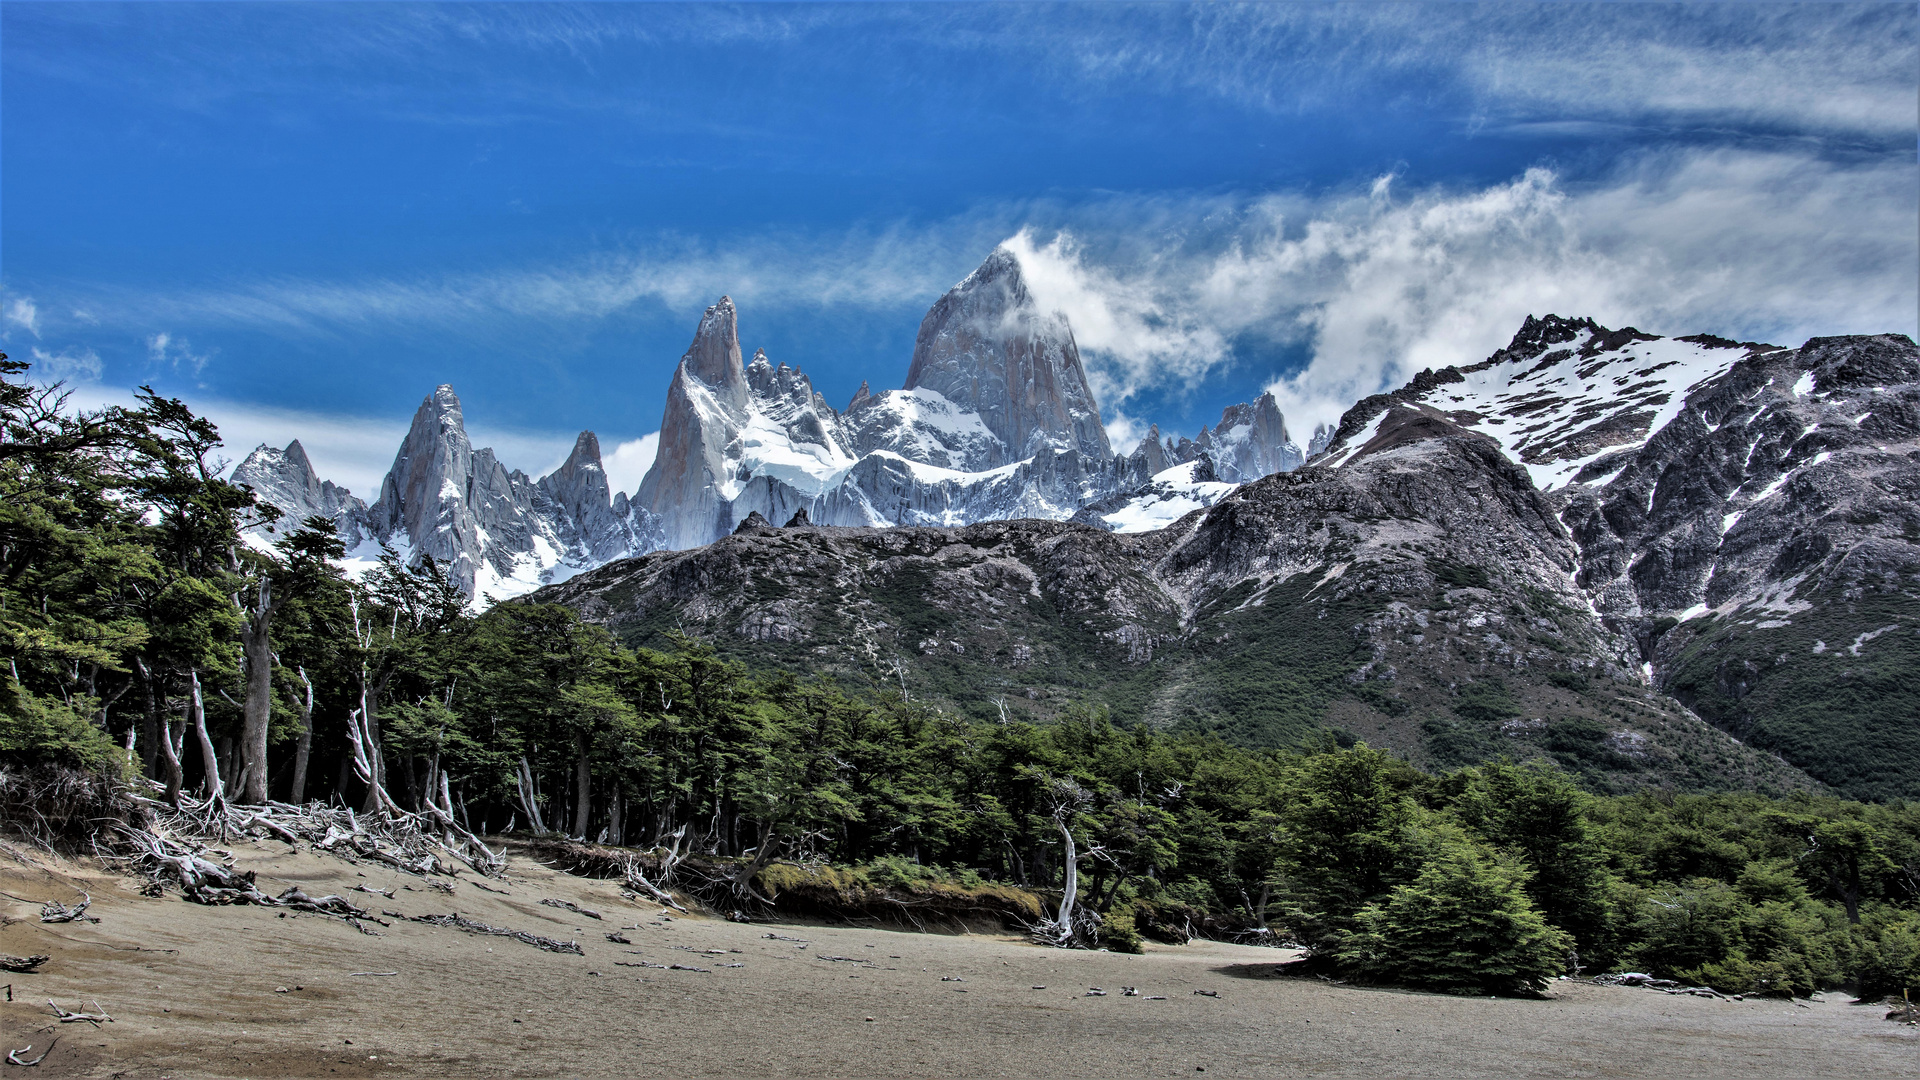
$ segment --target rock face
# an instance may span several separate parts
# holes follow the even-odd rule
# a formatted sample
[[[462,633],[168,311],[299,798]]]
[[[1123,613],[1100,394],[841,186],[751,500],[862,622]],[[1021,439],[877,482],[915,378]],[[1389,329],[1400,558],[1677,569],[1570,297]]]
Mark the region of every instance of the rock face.
[[[1252,403],[1231,406],[1224,410],[1219,424],[1210,431],[1203,428],[1183,461],[1203,453],[1211,460],[1214,472],[1221,481],[1232,483],[1248,482],[1274,473],[1293,470],[1304,463],[1305,455],[1291,437],[1273,395],[1269,391]]]
[[[1423,373],[1401,390],[1364,401],[1343,418],[1331,448],[1314,463],[1333,467],[1393,438],[1394,417],[1410,408],[1489,435],[1550,494],[1579,552],[1575,581],[1606,626],[1633,642],[1653,681],[1724,729],[1792,761],[1825,782],[1858,797],[1910,796],[1920,790],[1920,699],[1905,684],[1920,665],[1920,440],[1920,353],[1901,335],[1817,338],[1796,349],[1701,335],[1672,339],[1550,316],[1528,321],[1508,347],[1480,365]]]
[[[539,481],[501,465],[490,448],[474,449],[467,436],[461,404],[451,386],[443,385],[422,402],[372,508],[343,489],[319,479],[297,439],[283,451],[261,446],[235,469],[232,479],[282,511],[277,526],[252,530],[251,542],[265,545],[311,515],[331,517],[348,551],[348,571],[358,572],[374,564],[384,544],[407,560],[426,555],[445,565],[451,577],[474,598],[513,596],[608,560],[659,546],[658,527],[642,512],[630,509],[624,496],[611,499],[595,435],[583,431],[564,466]]]
[[[232,482],[250,488],[261,500],[278,508],[282,516],[274,523],[251,530],[254,539],[269,543],[299,528],[306,519],[316,516],[332,519],[339,534],[351,550],[372,535],[367,505],[348,490],[319,478],[299,440],[294,439],[282,450],[261,444],[236,467],[231,476]]]
[[[1003,246],[937,302],[922,321],[905,385],[907,391],[923,388],[936,392],[960,410],[975,414],[1000,443],[1001,458],[969,462],[972,469],[988,468],[1031,457],[1044,446],[1057,451],[1076,451],[1088,459],[1101,460],[1114,456],[1084,373],[1071,330],[1062,314],[1041,310],[1027,288],[1018,259]]]

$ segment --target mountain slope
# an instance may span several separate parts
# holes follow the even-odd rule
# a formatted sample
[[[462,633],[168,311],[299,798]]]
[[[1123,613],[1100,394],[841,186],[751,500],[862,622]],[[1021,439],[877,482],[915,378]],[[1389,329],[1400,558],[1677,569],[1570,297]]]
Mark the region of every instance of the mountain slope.
[[[1334,467],[1383,438],[1379,425],[1391,407],[1413,405],[1487,434],[1552,492],[1579,552],[1577,581],[1605,625],[1633,641],[1653,681],[1726,730],[1784,757],[1855,797],[1909,796],[1920,790],[1920,698],[1905,685],[1920,668],[1920,387],[1920,351],[1903,335],[1816,338],[1796,350],[1702,335],[1674,340],[1550,316],[1527,322],[1510,346],[1480,365],[1423,373],[1403,389],[1363,401],[1348,413],[1319,465]]]
[[[1549,500],[1493,442],[1420,407],[1396,404],[1377,427],[1384,438],[1340,464],[1266,477],[1161,530],[1129,535],[1049,521],[1005,521],[948,529],[744,528],[706,548],[619,561],[535,594],[531,599],[570,604],[633,644],[659,643],[673,629],[698,633],[732,654],[855,679],[878,679],[980,716],[1051,716],[1070,700],[1106,703],[1123,719],[1207,730],[1250,745],[1297,745],[1329,726],[1402,750],[1418,761],[1448,765],[1502,753],[1556,758],[1604,789],[1638,785],[1794,787],[1808,783],[1801,773],[1714,730],[1642,683],[1633,641],[1605,627],[1572,583],[1577,553]]]

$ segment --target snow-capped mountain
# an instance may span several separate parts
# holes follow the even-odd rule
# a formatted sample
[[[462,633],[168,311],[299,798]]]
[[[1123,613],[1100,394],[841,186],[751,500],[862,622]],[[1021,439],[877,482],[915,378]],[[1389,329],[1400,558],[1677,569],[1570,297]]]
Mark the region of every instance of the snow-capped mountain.
[[[1536,486],[1544,491],[1604,477],[1607,470],[1592,467],[1640,444],[1678,415],[1692,389],[1727,372],[1745,353],[1745,346],[1709,335],[1668,339],[1629,328],[1611,331],[1588,318],[1567,320],[1551,314],[1540,320],[1530,316],[1508,346],[1476,365],[1424,372],[1401,390],[1365,399],[1345,416],[1328,449],[1331,463],[1356,452],[1378,432],[1379,420],[1393,401],[1432,407],[1456,424],[1494,439],[1509,456],[1526,467]]]
[[[538,481],[470,445],[458,396],[445,384],[424,400],[372,507],[318,478],[298,446],[256,449],[234,473],[294,523],[317,512],[336,518],[355,570],[372,564],[382,546],[441,561],[472,596],[506,598],[622,557],[709,544],[752,518],[830,526],[960,525],[1009,518],[1080,519],[1117,532],[1148,530],[1213,503],[1240,483],[1300,465],[1302,458],[1271,395],[1226,409],[1219,425],[1194,439],[1162,440],[1157,427],[1132,455],[1113,453],[1066,317],[1042,308],[1030,292],[1015,254],[1002,247],[936,302],[923,320],[902,389],[875,392],[864,382],[844,413],[832,408],[799,370],[757,351],[744,362],[736,306],[727,296],[705,311],[669,385],[655,460],[632,498],[610,491],[595,434],[583,431],[564,466]]]
[[[474,449],[465,430],[462,406],[451,386],[442,384],[422,402],[373,507],[317,476],[297,440],[285,450],[259,446],[236,468],[231,478],[283,512],[277,525],[253,530],[252,542],[266,544],[314,514],[333,517],[348,549],[347,569],[356,574],[374,565],[384,544],[406,559],[430,555],[473,597],[509,598],[619,557],[661,546],[649,518],[630,509],[625,495],[611,498],[595,434],[583,431],[565,465],[539,481],[501,465],[490,448]]]
[[[278,521],[252,530],[256,542],[266,545],[297,529],[310,517],[319,516],[333,519],[340,537],[352,548],[361,545],[372,533],[367,504],[348,490],[319,478],[298,438],[280,450],[264,444],[254,450],[232,471],[231,482],[252,488],[261,500],[281,510]]]
[[[658,454],[634,501],[662,523],[666,548],[696,547],[730,533],[754,513],[771,522],[786,522],[804,510],[809,524],[842,526],[949,525],[1018,517],[1069,520],[1094,503],[1111,509],[1095,520],[1108,529],[1146,528],[1177,506],[1205,507],[1234,485],[1302,462],[1272,396],[1226,409],[1218,429],[1162,446],[1157,433],[1132,456],[1113,454],[1065,315],[1041,309],[1025,283],[1017,256],[1002,247],[933,305],[920,328],[904,387],[876,393],[864,382],[844,413],[834,412],[799,371],[759,353],[743,365],[736,308],[726,296],[706,312],[670,386]],[[1167,470],[1203,459],[1210,461],[1202,480]]]

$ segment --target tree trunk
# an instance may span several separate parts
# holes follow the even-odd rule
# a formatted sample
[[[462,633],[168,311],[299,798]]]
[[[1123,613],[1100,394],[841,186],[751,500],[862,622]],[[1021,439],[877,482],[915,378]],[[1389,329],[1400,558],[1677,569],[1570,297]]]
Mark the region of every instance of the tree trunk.
[[[359,755],[364,758],[365,774],[362,778],[369,785],[364,812],[379,812],[389,800],[385,790],[386,776],[375,703],[385,680],[378,684],[370,684],[368,674],[363,667],[356,681],[359,694],[358,727],[354,733],[354,740],[359,743]]]
[[[244,612],[241,632],[246,676],[242,732],[239,750],[241,769],[237,786],[239,802],[251,804],[266,803],[268,796],[268,734],[271,717],[273,661],[269,631],[279,604],[272,598],[270,577],[264,575],[259,584],[257,604],[253,610]]]
[[[188,707],[191,725],[197,736],[202,755],[208,797],[216,803],[225,803],[225,788],[221,778],[220,763],[212,740],[206,728],[202,690],[196,669],[190,669],[190,695]]]
[[[299,714],[300,728],[296,741],[293,773],[287,801],[297,806],[304,803],[313,732],[312,717],[314,706],[314,690],[312,681],[302,666],[298,670],[298,676],[304,688],[304,694],[295,700]]]
[[[590,809],[591,776],[587,740],[583,734],[575,734],[576,761],[575,780],[574,835],[583,840],[587,839],[587,831],[590,821]]]
[[[530,826],[536,835],[547,832],[539,810],[537,789],[535,788],[532,770],[526,757],[523,753],[518,760],[519,771],[516,777],[518,793],[523,811],[528,817]]]
[[[139,740],[143,775],[160,780],[159,765],[163,758],[159,745],[163,723],[161,715],[161,696],[155,692],[155,677],[142,658],[136,655],[133,659],[133,665],[143,687],[145,708],[141,721]]]
[[[625,807],[623,786],[616,782],[611,796],[609,813],[608,842],[614,846],[624,846],[624,823]]]
[[[1071,916],[1077,897],[1078,884],[1077,849],[1071,831],[1064,818],[1056,817],[1055,822],[1063,838],[1064,852],[1064,875],[1063,896],[1059,912],[1058,925],[1063,938],[1071,934]]]

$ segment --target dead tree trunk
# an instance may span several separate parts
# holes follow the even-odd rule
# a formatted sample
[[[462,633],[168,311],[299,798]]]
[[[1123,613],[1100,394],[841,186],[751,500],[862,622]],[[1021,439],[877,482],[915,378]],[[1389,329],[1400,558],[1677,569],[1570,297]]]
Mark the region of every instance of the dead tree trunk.
[[[538,802],[538,794],[534,782],[533,774],[526,756],[522,753],[518,762],[519,770],[516,777],[518,794],[522,810],[527,816],[531,827],[535,834],[541,834],[547,831],[540,813]]]
[[[198,739],[205,771],[205,782],[209,800],[218,807],[225,804],[225,787],[221,777],[220,764],[213,742],[206,727],[202,689],[196,669],[190,669],[190,694],[188,708],[190,723]]]

